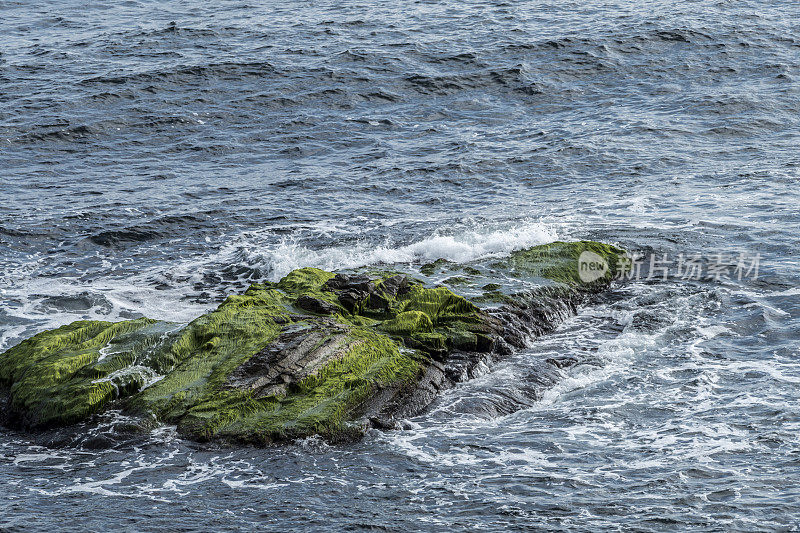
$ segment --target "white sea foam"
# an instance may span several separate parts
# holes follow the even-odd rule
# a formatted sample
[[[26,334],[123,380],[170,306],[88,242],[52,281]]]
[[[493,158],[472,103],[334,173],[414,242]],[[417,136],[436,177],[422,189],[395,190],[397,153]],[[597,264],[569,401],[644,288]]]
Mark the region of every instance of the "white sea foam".
[[[310,243],[322,237],[351,237],[358,234],[357,225],[316,224],[302,229],[306,239],[288,238],[277,240],[272,229],[261,232],[246,232],[230,238],[229,242],[214,252],[148,268],[124,277],[111,270],[108,276],[87,280],[77,277],[43,277],[38,274],[42,257],[32,257],[25,264],[17,265],[0,280],[4,299],[15,304],[4,306],[3,313],[24,321],[23,325],[6,327],[0,333],[0,351],[17,340],[38,330],[58,327],[80,319],[116,321],[142,315],[157,319],[185,323],[216,306],[216,301],[198,302],[191,298],[206,281],[228,267],[241,268],[243,283],[262,280],[276,281],[294,269],[307,266],[336,270],[383,264],[426,262],[441,258],[461,262],[507,254],[515,250],[556,240],[560,237],[552,226],[538,221],[522,221],[513,226],[502,228],[474,228],[448,233],[443,229],[435,231],[428,237],[406,244],[395,244],[388,240],[380,244],[361,241],[315,249]],[[93,303],[84,309],[60,309],[51,299],[82,298]],[[224,281],[212,291],[235,292],[236,286],[227,291]]]
[[[94,480],[88,477],[84,480],[78,479],[72,484],[58,489],[52,490],[43,489],[38,487],[29,487],[29,490],[49,496],[61,496],[66,494],[83,493],[109,497],[141,497],[160,502],[168,503],[171,501],[153,494],[150,490],[145,490],[141,487],[136,487],[140,490],[132,491],[126,484],[126,479],[133,474],[149,468],[149,467],[138,466],[127,468],[117,473],[106,479],[98,480]],[[116,487],[119,490],[111,490]]]
[[[36,324],[35,330],[55,328],[79,320],[103,320],[116,321],[143,316],[180,323],[188,322],[215,305],[188,301],[185,297],[190,288],[185,286],[166,290],[159,290],[147,283],[141,274],[127,279],[98,279],[89,283],[73,278],[47,279],[35,278],[20,280],[19,285],[6,290],[6,297],[16,305],[4,307],[3,311],[6,315],[28,322],[24,325],[5,327],[0,333],[0,350],[7,348],[11,343],[23,336],[31,334],[30,323]],[[85,309],[75,310],[61,310],[41,305],[46,298],[82,297],[90,295],[97,303]]]
[[[501,447],[494,458],[502,462],[506,470],[522,475],[548,468],[542,463],[541,448],[510,453],[502,450],[504,438],[515,440],[515,432],[541,432],[568,452],[575,445],[592,449],[625,449],[627,454],[641,455],[643,449],[659,454],[639,464],[610,464],[609,468],[621,471],[639,468],[657,468],[676,460],[710,462],[715,454],[743,451],[748,447],[747,436],[724,424],[716,426],[692,419],[696,414],[719,408],[718,384],[721,372],[736,373],[745,369],[727,361],[711,362],[701,353],[702,344],[720,336],[731,335],[730,329],[703,315],[701,309],[709,294],[678,294],[674,289],[641,284],[624,289],[634,298],[615,305],[602,305],[584,310],[554,333],[538,340],[528,353],[521,353],[492,370],[491,374],[469,382],[444,394],[426,415],[417,419],[418,429],[385,436],[395,451],[425,463],[453,465],[488,464],[483,449],[486,435],[499,435],[490,442]],[[478,400],[492,401],[497,390],[525,390],[525,376],[538,368],[531,362],[553,356],[573,354],[590,347],[592,363],[575,367],[537,400],[527,405],[522,401],[516,412],[492,420],[471,415]],[[628,420],[638,412],[650,410],[676,413],[669,423],[677,426],[668,432],[658,426],[630,429]],[[635,312],[641,308],[640,297],[664,320],[656,327],[643,329],[634,319]],[[484,441],[475,452],[468,447],[446,450],[430,445],[446,439],[467,443],[474,437]],[[569,472],[572,478],[592,482],[597,475],[615,477],[615,472],[588,472],[577,469]],[[789,383],[793,377],[774,370],[770,377]],[[515,453],[522,453],[529,460],[515,461]],[[500,401],[507,401],[506,395],[499,395]],[[660,294],[672,294],[662,300]]]
[[[404,245],[396,245],[388,241],[380,245],[357,242],[353,244],[316,249],[294,239],[285,239],[273,244],[260,242],[265,236],[246,234],[222,248],[215,258],[215,262],[234,262],[243,260],[251,266],[262,266],[269,272],[268,277],[274,282],[294,269],[309,266],[330,270],[350,269],[368,265],[425,262],[441,258],[458,262],[464,262],[487,257],[504,255],[516,250],[553,241],[559,238],[553,227],[541,222],[527,222],[510,228],[486,230],[472,229],[453,234],[437,231],[427,238]]]
[[[222,477],[221,482],[231,488],[249,490],[255,489],[256,490],[273,490],[288,486],[290,484],[277,482],[269,483],[255,483],[251,480],[245,479],[230,479]]]

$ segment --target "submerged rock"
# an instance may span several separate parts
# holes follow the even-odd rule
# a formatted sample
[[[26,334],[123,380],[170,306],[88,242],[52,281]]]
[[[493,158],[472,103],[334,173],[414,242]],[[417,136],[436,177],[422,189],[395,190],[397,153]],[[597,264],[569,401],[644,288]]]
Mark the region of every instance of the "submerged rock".
[[[592,293],[606,289],[620,270],[623,251],[610,245],[584,241],[536,246],[489,263],[461,265],[441,260],[425,265],[419,278],[396,272],[336,274],[313,268],[295,270],[275,284],[254,284],[243,294],[229,296],[217,309],[185,325],[142,319],[119,322],[81,321],[35,335],[0,355],[0,402],[5,408],[1,423],[33,430],[74,424],[112,407],[151,423],[175,423],[182,434],[193,439],[262,444],[319,434],[333,441],[357,438],[369,427],[400,428],[400,419],[420,413],[442,390],[483,373],[495,361],[525,347],[529,340],[553,329]],[[583,283],[578,260],[586,251],[605,262],[606,270]],[[458,279],[460,295],[443,286],[432,286],[438,270],[442,279]],[[555,369],[571,365],[571,361],[555,360],[544,363]]]

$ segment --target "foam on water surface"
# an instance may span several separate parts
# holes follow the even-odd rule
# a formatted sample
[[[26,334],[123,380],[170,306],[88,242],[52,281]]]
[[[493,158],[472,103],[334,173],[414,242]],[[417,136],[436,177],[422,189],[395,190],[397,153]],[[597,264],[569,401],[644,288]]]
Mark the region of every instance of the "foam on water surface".
[[[622,285],[519,354],[442,396],[430,410],[392,433],[371,432],[362,443],[340,448],[312,438],[277,449],[223,449],[185,442],[168,426],[134,437],[121,430],[129,423],[117,413],[75,434],[27,435],[0,429],[0,529],[272,529],[521,530],[532,526],[561,530],[792,530],[800,521],[800,428],[797,395],[800,328],[797,189],[800,64],[797,60],[797,3],[749,0],[733,3],[550,2],[392,3],[298,2],[264,4],[186,1],[64,2],[3,2],[0,105],[0,350],[38,331],[83,318],[118,320],[144,315],[184,324],[255,281],[276,280],[294,268],[311,265],[332,270],[399,263],[411,269],[441,257],[460,262],[487,258],[551,240],[599,239],[650,255],[761,253],[759,280],[641,280]],[[547,358],[575,358],[579,364],[561,370],[555,382],[541,383],[540,364]]]

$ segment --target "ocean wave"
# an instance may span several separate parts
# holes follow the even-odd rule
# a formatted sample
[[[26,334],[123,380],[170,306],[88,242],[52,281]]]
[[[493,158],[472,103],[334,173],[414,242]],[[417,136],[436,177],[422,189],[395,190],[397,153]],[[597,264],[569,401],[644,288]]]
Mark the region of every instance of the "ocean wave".
[[[308,266],[331,270],[345,270],[374,265],[423,263],[441,258],[461,262],[507,254],[515,250],[555,240],[560,236],[553,226],[539,221],[529,221],[506,228],[473,228],[449,233],[442,229],[433,232],[428,236],[407,244],[397,244],[387,240],[380,244],[360,239],[355,227],[332,224],[315,224],[295,229],[294,237],[287,237],[280,227],[235,235],[216,251],[175,261],[109,275],[103,278],[85,278],[79,275],[54,278],[41,276],[41,257],[31,257],[29,263],[8,267],[6,275],[0,277],[0,292],[7,304],[2,311],[5,320],[13,319],[16,323],[0,332],[0,350],[26,335],[81,319],[120,320],[143,316],[176,322],[187,322],[212,308],[228,294],[241,290],[251,283],[261,281],[276,281],[294,269]],[[159,246],[158,239],[177,236],[185,224],[203,226],[203,220],[189,215],[162,217],[144,225],[97,233],[88,239],[96,245],[118,248],[124,245]],[[338,240],[349,243],[321,246],[313,242]]]
[[[425,238],[405,245],[397,245],[388,241],[382,244],[359,243],[343,246],[332,246],[319,249],[286,237],[276,244],[265,246],[250,236],[226,246],[212,262],[226,259],[252,267],[263,266],[270,281],[276,281],[294,269],[309,266],[330,270],[343,270],[372,265],[427,262],[441,258],[457,262],[466,262],[487,257],[504,255],[516,250],[559,239],[556,229],[549,225],[539,222],[528,222],[511,228],[482,230],[473,229],[451,234],[439,230]]]
[[[120,246],[126,243],[139,243],[184,234],[189,230],[197,230],[212,226],[206,220],[193,215],[173,215],[160,217],[146,223],[118,229],[101,231],[88,237],[91,242],[98,245],[108,247]]]

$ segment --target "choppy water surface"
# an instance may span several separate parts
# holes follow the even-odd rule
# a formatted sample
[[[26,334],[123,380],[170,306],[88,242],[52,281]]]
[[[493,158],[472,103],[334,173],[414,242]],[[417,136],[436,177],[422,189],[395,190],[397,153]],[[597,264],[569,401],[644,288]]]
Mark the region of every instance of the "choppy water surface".
[[[800,528],[800,324],[799,203],[800,8],[796,2],[367,2],[278,2],[269,7],[238,1],[0,2],[0,349],[36,332],[80,318],[121,319],[139,315],[185,321],[214,306],[223,295],[306,264],[332,269],[393,262],[419,264],[442,256],[462,262],[556,239],[598,238],[652,254],[761,254],[759,279],[632,281],[484,376],[447,393],[404,431],[372,434],[356,445],[332,447],[312,439],[275,449],[227,449],[184,442],[167,427],[137,441],[114,442],[105,426],[90,428],[78,443],[0,430],[0,529],[277,529],[498,530],[510,528],[685,530],[767,530]],[[543,358],[577,355],[583,361],[550,389],[538,381],[536,367]]]

